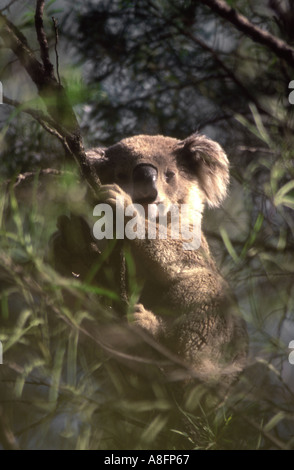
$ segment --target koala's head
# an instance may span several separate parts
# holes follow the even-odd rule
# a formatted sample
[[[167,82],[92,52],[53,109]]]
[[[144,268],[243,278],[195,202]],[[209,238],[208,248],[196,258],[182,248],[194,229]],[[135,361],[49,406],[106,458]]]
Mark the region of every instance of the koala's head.
[[[118,143],[106,149],[92,149],[87,154],[94,166],[103,184],[116,183],[131,196],[133,202],[143,204],[164,204],[167,210],[171,204],[188,204],[198,210],[202,210],[205,203],[211,206],[218,206],[225,196],[229,179],[228,162],[226,155],[220,145],[204,136],[197,133],[181,141],[170,137],[141,135],[124,139]]]

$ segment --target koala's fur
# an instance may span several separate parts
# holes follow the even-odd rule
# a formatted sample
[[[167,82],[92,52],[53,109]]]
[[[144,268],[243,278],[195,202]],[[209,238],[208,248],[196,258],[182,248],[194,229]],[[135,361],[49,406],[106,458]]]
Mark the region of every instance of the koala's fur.
[[[212,258],[206,240],[202,232],[200,249],[184,251],[182,241],[178,239],[144,239],[124,240],[130,249],[136,264],[138,278],[144,282],[139,302],[135,309],[134,318],[135,324],[149,332],[152,336],[165,344],[191,365],[200,376],[221,380],[226,376],[234,377],[243,366],[246,357],[247,337],[243,321],[238,315],[225,282],[219,274]],[[170,137],[140,135],[125,139],[107,149],[91,149],[87,154],[96,169],[102,184],[99,195],[99,202],[109,203],[115,210],[116,198],[124,198],[125,206],[138,201],[144,205],[162,203],[168,208],[172,204],[189,204],[191,221],[196,212],[202,213],[205,203],[214,208],[220,204],[226,195],[229,179],[228,160],[222,148],[215,142],[202,135],[195,134],[181,141]],[[134,176],[138,165],[144,165],[150,173],[152,195],[141,193]]]

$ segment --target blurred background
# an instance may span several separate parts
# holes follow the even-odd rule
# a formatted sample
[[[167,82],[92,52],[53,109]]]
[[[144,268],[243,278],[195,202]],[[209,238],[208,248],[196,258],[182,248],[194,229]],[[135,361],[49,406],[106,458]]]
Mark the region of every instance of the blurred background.
[[[219,267],[235,293],[241,313],[247,323],[250,340],[249,365],[236,393],[212,412],[202,408],[203,388],[198,384],[190,388],[181,404],[167,384],[151,380],[151,392],[145,397],[146,376],[138,377],[135,372],[122,373],[119,363],[101,352],[84,351],[78,327],[86,316],[109,318],[109,310],[97,305],[97,296],[112,298],[111,293],[63,278],[48,265],[44,256],[58,216],[73,207],[78,214],[84,211],[84,190],[76,185],[75,167],[66,161],[63,148],[55,136],[46,131],[25,109],[42,107],[35,87],[15,56],[0,40],[0,77],[3,87],[4,103],[0,105],[0,175],[2,181],[17,181],[18,175],[33,172],[28,180],[31,191],[16,195],[11,186],[2,193],[1,212],[0,284],[1,294],[0,340],[3,344],[3,363],[0,367],[1,389],[0,395],[1,441],[3,447],[41,448],[130,449],[168,448],[173,449],[281,449],[294,447],[294,365],[289,362],[289,342],[294,340],[294,193],[293,126],[294,100],[289,99],[294,72],[293,65],[267,44],[256,40],[255,27],[270,33],[274,39],[294,47],[294,0],[264,0],[259,2],[236,0],[223,2],[249,19],[253,35],[246,33],[199,0],[92,0],[82,1],[52,0],[45,3],[44,24],[50,47],[50,58],[65,87],[81,127],[85,147],[108,146],[125,137],[137,134],[160,134],[182,139],[197,131],[217,140],[227,152],[231,168],[230,194],[221,209],[209,210],[204,214],[203,227]],[[38,56],[39,48],[34,27],[35,1],[0,0],[0,12],[8,17],[26,37],[30,47]],[[43,199],[37,196],[36,174],[48,168],[65,172],[58,183],[46,183],[48,193]],[[70,304],[66,303],[62,291],[70,296]],[[189,421],[190,427],[182,426],[182,418]],[[59,25],[57,37],[52,16]]]

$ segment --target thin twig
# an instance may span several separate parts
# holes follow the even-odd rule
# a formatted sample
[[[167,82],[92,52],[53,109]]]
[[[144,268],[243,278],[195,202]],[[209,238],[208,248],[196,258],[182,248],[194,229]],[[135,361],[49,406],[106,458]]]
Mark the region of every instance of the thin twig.
[[[12,4],[16,2],[18,0],[11,0],[6,6],[0,9],[0,12],[6,11],[4,10],[11,8],[9,7],[13,5]]]
[[[61,143],[64,147],[67,154],[72,154],[67,143],[65,135],[66,131],[60,127],[59,130],[57,129],[56,122],[51,119],[49,115],[47,115],[41,111],[31,108],[24,103],[21,103],[16,100],[13,100],[4,95],[3,98],[3,103],[14,107],[19,109],[34,118],[45,130],[59,139]]]
[[[259,111],[262,113],[268,113],[261,106],[257,100],[234,73],[221,59],[218,53],[206,42],[197,36],[192,33],[186,28],[182,26],[176,21],[169,18],[165,18],[165,21],[177,29],[179,33],[186,37],[196,44],[202,49],[210,54],[213,59],[220,67],[232,81],[241,90],[243,95],[247,97],[249,101],[254,103]],[[158,5],[151,0],[150,0],[150,4],[158,16],[160,17],[161,13],[160,13]]]
[[[49,56],[49,48],[47,38],[44,30],[43,21],[43,16],[45,1],[43,0],[37,0],[35,16],[35,26],[38,40],[40,47],[40,51],[43,64],[45,69],[45,73],[50,77],[54,77],[54,69]]]
[[[252,40],[265,46],[281,59],[285,60],[289,66],[294,67],[294,49],[285,42],[250,22],[245,16],[239,13],[233,8],[228,5],[224,0],[200,0],[201,3],[209,7],[210,9],[230,22],[239,30],[252,39]]]
[[[28,73],[35,84],[40,89],[44,86],[48,78],[44,76],[44,66],[37,59],[33,51],[28,45],[28,43],[25,37],[5,16],[0,13],[0,34],[3,40],[5,46],[12,50],[15,54],[19,60],[22,65]]]
[[[58,79],[59,84],[61,84],[61,82],[59,72],[59,63],[58,48],[57,50],[59,36],[58,35],[58,24],[56,19],[54,18],[56,17],[52,17],[55,33],[55,44],[54,49],[55,47],[56,65],[56,72]]]
[[[36,109],[32,108],[24,102],[25,103],[22,103],[16,100],[8,98],[5,94],[3,97],[3,103],[18,108],[22,111],[30,115],[35,119],[39,122],[39,120],[46,121],[48,126],[56,127],[55,126],[56,124],[49,115],[47,115],[41,111]]]
[[[54,75],[49,75],[45,68],[44,64],[39,61],[32,50],[29,46],[25,37],[5,16],[0,13],[0,34],[6,47],[10,48],[15,54],[37,87],[40,95],[47,109],[50,120],[49,127],[61,135],[66,143],[71,154],[79,165],[82,174],[95,194],[100,183],[98,175],[88,159],[84,148],[79,125],[65,90],[58,82]],[[41,10],[43,2],[38,2],[38,5]],[[42,37],[42,30],[39,25],[39,33]],[[44,128],[48,124],[48,120],[46,120]],[[40,41],[44,40],[40,37]]]

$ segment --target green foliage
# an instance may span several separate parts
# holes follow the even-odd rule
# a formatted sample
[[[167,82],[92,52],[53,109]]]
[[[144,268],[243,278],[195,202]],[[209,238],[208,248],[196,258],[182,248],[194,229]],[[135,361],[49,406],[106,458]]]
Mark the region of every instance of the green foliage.
[[[75,182],[75,175],[68,173],[44,181],[38,176],[20,193],[20,187],[7,191],[2,207],[0,266],[1,329],[0,338],[4,347],[4,362],[0,370],[1,388],[0,397],[10,417],[9,425],[20,447],[30,449],[195,449],[253,449],[291,446],[290,436],[283,440],[276,437],[281,426],[283,434],[293,413],[291,393],[283,399],[276,393],[285,387],[284,379],[277,367],[264,362],[257,376],[269,381],[263,397],[255,395],[255,372],[244,376],[224,402],[219,403],[214,391],[195,379],[188,385],[181,380],[170,382],[160,369],[158,360],[148,358],[143,349],[148,346],[143,337],[138,345],[130,348],[128,330],[117,330],[118,318],[108,291],[96,280],[95,285],[72,276],[60,276],[51,264],[48,249],[56,220],[65,207],[81,215],[89,214],[89,209],[81,206],[78,196],[80,189]],[[273,344],[274,337],[268,335],[262,345],[273,355],[273,345],[277,356],[286,349],[282,342]],[[253,225],[255,237],[251,238],[250,249],[256,243],[261,223]],[[109,348],[108,338],[119,334],[115,351]],[[247,308],[248,319],[254,320],[256,304],[253,300],[251,318]],[[24,202],[24,194],[34,203],[29,208]],[[129,271],[135,282],[132,262],[129,257]],[[259,329],[263,328],[265,318],[259,318]],[[100,259],[96,272],[102,275]],[[138,287],[135,283],[133,287],[135,298]],[[129,361],[120,360],[126,353]],[[274,396],[269,392],[269,388],[276,391]],[[45,197],[41,199],[41,191],[45,191]],[[244,262],[245,254],[238,259]]]
[[[228,153],[231,165],[231,189],[224,208],[204,214],[203,225],[221,269],[232,288],[249,329],[250,349],[248,365],[239,382],[223,402],[215,404],[215,394],[196,379],[184,387],[181,376],[174,382],[166,378],[154,357],[158,353],[143,339],[133,345],[128,331],[121,328],[115,306],[118,302],[117,292],[103,284],[112,274],[107,267],[108,252],[94,263],[85,280],[60,274],[50,262],[48,248],[59,216],[71,212],[91,220],[92,209],[85,205],[85,188],[76,185],[77,173],[65,168],[63,147],[36,122],[21,112],[40,105],[14,57],[1,47],[1,77],[4,93],[24,103],[15,110],[1,103],[1,161],[0,166],[1,178],[16,181],[20,172],[34,171],[37,175],[1,192],[0,211],[0,339],[3,344],[3,363],[0,367],[0,405],[8,418],[1,423],[0,438],[13,435],[20,448],[90,449],[293,449],[293,367],[288,360],[290,341],[294,340],[293,303],[294,249],[294,223],[293,108],[288,101],[289,87],[293,72],[266,47],[255,43],[196,1],[100,1],[73,2],[46,2],[45,27],[54,64],[56,38],[51,18],[53,14],[59,19],[59,73],[80,121],[86,145],[109,145],[124,137],[138,133],[159,133],[182,138],[198,130],[221,142]],[[293,28],[291,8],[279,11],[239,0],[226,2],[264,29],[293,44]],[[8,13],[28,37],[32,49],[37,49],[31,4],[17,2]],[[64,176],[43,181],[40,169],[61,168]],[[137,302],[138,287],[130,256],[127,260],[132,283],[132,303]]]

